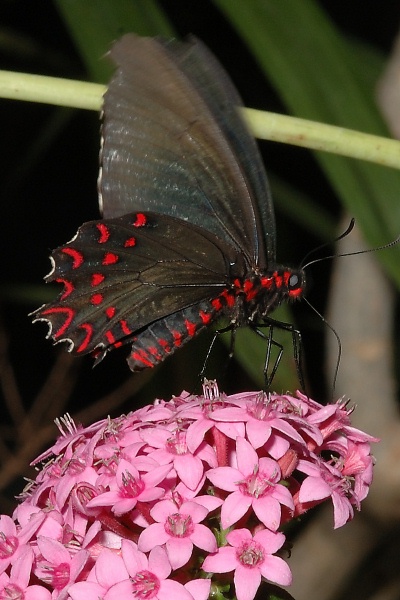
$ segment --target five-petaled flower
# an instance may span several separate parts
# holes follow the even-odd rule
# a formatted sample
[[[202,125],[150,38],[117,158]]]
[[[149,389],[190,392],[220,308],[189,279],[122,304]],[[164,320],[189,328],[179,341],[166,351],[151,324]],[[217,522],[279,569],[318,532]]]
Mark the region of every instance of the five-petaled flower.
[[[192,555],[193,545],[210,553],[217,551],[216,539],[211,530],[200,522],[204,520],[209,511],[203,506],[195,502],[187,501],[178,506],[173,500],[162,500],[156,504],[150,512],[151,516],[156,522],[143,530],[139,538],[138,545],[139,549],[146,552],[158,545],[165,545],[171,565],[175,570],[187,563]]]
[[[294,509],[293,499],[288,489],[280,484],[281,472],[279,465],[275,460],[267,457],[259,457],[255,449],[243,438],[238,438],[236,442],[236,452],[237,468],[231,467],[221,467],[209,470],[207,474],[208,479],[218,488],[232,492],[225,500],[221,510],[221,525],[225,529],[233,525],[252,507],[259,520],[267,527],[274,531],[279,528],[281,521],[281,508],[282,504],[290,509]]]
[[[226,537],[229,546],[220,547],[216,554],[208,556],[203,563],[203,569],[215,573],[225,573],[234,571],[234,581],[237,600],[253,600],[263,577],[271,582],[283,585],[290,585],[292,579],[289,567],[283,559],[274,555],[282,546],[286,537],[281,533],[271,531],[267,529],[259,530],[252,536],[248,529],[238,529],[230,532]]]

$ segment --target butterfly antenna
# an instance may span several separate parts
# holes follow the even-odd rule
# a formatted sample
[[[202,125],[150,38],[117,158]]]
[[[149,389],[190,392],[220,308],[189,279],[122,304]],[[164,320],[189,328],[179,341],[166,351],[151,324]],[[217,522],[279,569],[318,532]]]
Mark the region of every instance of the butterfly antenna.
[[[400,241],[400,234],[395,239],[388,243],[372,248],[365,249],[357,251],[348,252],[348,253],[335,254],[315,259],[305,264],[304,263],[307,258],[313,253],[328,245],[329,244],[324,244],[309,252],[303,260],[301,268],[303,269],[307,268],[311,265],[326,260],[340,257],[353,256],[382,250],[387,249],[399,243]],[[345,232],[335,239],[331,242],[334,243],[342,239],[348,235],[354,227],[355,221],[356,220],[352,219],[348,227]]]
[[[303,259],[299,268],[303,269],[316,262],[318,262],[327,258],[333,258],[331,257],[324,257],[308,263],[304,264],[309,257],[311,255],[330,245],[335,243],[339,241],[345,237],[350,234],[354,227],[356,219],[352,218],[348,226],[344,232],[330,242],[326,242],[309,251]]]
[[[304,297],[303,299],[315,314],[317,314],[323,322],[331,331],[334,335],[336,339],[338,347],[337,359],[335,368],[333,381],[332,388],[332,398],[334,393],[336,386],[339,369],[342,353],[342,344],[339,336],[337,332],[330,324],[320,312]]]

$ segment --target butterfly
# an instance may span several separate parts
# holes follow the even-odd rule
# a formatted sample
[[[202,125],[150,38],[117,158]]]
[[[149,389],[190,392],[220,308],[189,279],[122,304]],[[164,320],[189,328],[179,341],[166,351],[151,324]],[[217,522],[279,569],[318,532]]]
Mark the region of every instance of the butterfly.
[[[113,348],[132,344],[127,361],[132,372],[158,364],[205,328],[225,315],[232,331],[247,325],[254,329],[275,324],[269,314],[283,302],[301,298],[305,288],[305,272],[276,265],[276,231],[273,205],[266,175],[258,149],[239,112],[241,100],[227,74],[207,48],[195,38],[180,42],[127,34],[114,44],[109,54],[117,68],[104,96],[99,188],[100,207],[103,219],[83,224],[70,242],[54,250],[51,257],[53,267],[45,281],[63,283],[64,289],[55,301],[44,305],[33,313],[34,321],[46,321],[49,325],[49,336],[56,342],[66,341],[74,354],[92,353],[98,363]]]

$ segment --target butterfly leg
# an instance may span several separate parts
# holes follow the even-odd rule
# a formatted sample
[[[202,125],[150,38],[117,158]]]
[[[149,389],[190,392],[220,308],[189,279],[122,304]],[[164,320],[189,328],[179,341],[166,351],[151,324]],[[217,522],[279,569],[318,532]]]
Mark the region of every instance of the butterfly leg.
[[[273,338],[274,327],[291,333],[292,339],[293,353],[295,361],[297,375],[302,389],[305,390],[304,378],[302,370],[302,340],[300,331],[295,328],[292,324],[275,320],[268,317],[263,324],[256,323],[252,328],[258,335],[267,340],[267,347],[266,356],[264,364],[264,372],[267,388],[271,385],[282,357],[283,353],[283,346]],[[268,375],[268,369],[271,358],[271,350],[272,346],[278,347],[278,355],[274,362],[270,375]],[[267,336],[261,329],[266,327],[269,329]]]
[[[228,332],[231,332],[231,339],[229,349],[229,361],[232,357],[234,352],[235,338],[236,331],[237,327],[232,323],[223,328],[219,329],[214,332],[214,335],[206,355],[199,377],[202,382],[204,376],[211,353],[216,340],[221,335]]]

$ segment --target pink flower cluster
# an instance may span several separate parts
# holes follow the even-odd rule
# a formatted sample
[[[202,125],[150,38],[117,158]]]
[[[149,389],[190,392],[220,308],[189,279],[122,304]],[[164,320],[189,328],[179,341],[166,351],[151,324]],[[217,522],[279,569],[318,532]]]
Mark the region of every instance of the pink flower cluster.
[[[159,401],[116,419],[107,419],[86,428],[76,426],[68,416],[58,423],[62,434],[53,447],[36,460],[44,465],[36,480],[26,489],[12,517],[0,516],[0,599],[27,600],[132,600],[205,600],[212,595],[236,595],[237,600],[252,600],[263,580],[286,586],[291,584],[291,572],[285,560],[283,524],[330,497],[333,503],[335,528],[349,520],[367,494],[372,477],[370,442],[376,439],[350,426],[349,411],[344,402],[323,406],[299,393],[296,397],[252,392],[227,397],[211,382],[205,385],[204,396],[193,396],[186,393],[169,401]]]

